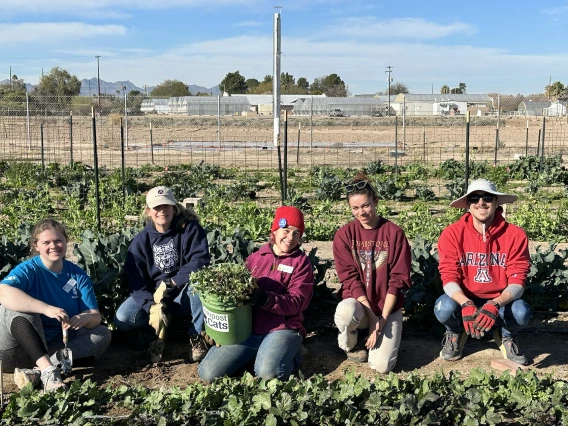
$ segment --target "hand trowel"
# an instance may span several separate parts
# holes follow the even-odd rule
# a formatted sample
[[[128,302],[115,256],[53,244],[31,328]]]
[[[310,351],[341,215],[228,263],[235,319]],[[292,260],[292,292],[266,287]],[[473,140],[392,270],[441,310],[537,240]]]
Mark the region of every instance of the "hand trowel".
[[[63,327],[63,338],[64,348],[60,350],[58,354],[58,358],[61,364],[61,369],[64,375],[68,375],[71,371],[73,363],[73,357],[72,350],[68,348],[68,330]]]

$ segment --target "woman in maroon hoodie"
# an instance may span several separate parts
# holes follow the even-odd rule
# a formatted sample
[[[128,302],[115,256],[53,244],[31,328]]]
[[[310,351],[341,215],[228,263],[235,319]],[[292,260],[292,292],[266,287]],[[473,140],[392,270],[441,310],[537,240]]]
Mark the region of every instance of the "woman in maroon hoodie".
[[[355,219],[338,230],[334,236],[333,249],[336,270],[341,284],[339,295],[342,300],[337,306],[335,314],[335,323],[339,330],[338,344],[347,354],[348,359],[357,362],[369,361],[369,367],[381,373],[386,373],[393,369],[396,364],[401,337],[403,316],[401,311],[404,301],[402,291],[411,286],[410,272],[411,262],[410,246],[401,228],[376,213],[378,198],[376,192],[368,178],[360,172],[346,187],[348,202]],[[364,344],[358,344],[358,333],[359,329],[368,329],[369,333]]]
[[[314,280],[312,267],[306,254],[300,250],[301,238],[304,232],[304,219],[301,211],[291,206],[282,206],[276,210],[271,230],[270,241],[247,258],[246,265],[257,280],[258,286],[251,300],[253,307],[253,328],[251,336],[241,344],[212,347],[198,369],[200,378],[206,382],[212,382],[215,378],[231,374],[253,362],[255,374],[264,379],[277,378],[285,381],[298,368],[302,357],[301,352],[302,342],[306,334],[303,324],[303,312],[308,306],[312,296]]]

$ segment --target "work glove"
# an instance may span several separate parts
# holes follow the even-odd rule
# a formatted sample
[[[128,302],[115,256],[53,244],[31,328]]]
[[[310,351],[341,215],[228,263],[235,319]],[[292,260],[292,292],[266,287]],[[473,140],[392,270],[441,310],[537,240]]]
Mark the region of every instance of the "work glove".
[[[259,288],[255,288],[255,289],[252,295],[251,294],[250,302],[252,305],[256,305],[262,307],[264,307],[268,305],[270,299],[268,293],[264,291]]]
[[[168,278],[162,281],[158,287],[159,290],[163,283],[166,287],[162,295],[161,299],[161,303],[164,307],[166,312],[170,313],[173,311],[175,302],[174,300],[178,297],[181,292],[182,288],[177,286],[172,280]]]
[[[150,307],[149,314],[149,324],[153,327],[156,332],[156,335],[161,339],[165,339],[166,329],[169,323],[169,318],[166,306],[162,302],[164,295],[168,293],[172,289],[166,282],[162,281],[154,293],[153,297],[155,304]]]
[[[201,334],[208,346],[209,345],[210,347],[217,346],[221,346],[216,344],[215,340],[204,331],[202,331]]]
[[[469,300],[461,305],[462,311],[461,311],[464,328],[467,334],[477,338],[477,332],[474,327],[474,322],[477,315],[477,308],[473,301]]]
[[[495,324],[499,314],[499,303],[492,301],[488,301],[479,309],[477,317],[474,324],[475,329],[483,336],[485,332],[490,331]]]

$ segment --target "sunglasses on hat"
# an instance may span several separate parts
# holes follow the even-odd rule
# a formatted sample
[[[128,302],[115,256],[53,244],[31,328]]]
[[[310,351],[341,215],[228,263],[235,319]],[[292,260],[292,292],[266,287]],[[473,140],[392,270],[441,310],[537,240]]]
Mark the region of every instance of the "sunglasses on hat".
[[[484,202],[489,203],[493,202],[493,201],[496,195],[488,193],[484,193],[486,194],[472,194],[467,197],[467,201],[474,204],[478,203],[481,198]]]
[[[360,181],[352,183],[346,184],[345,187],[346,191],[349,193],[353,192],[357,190],[361,190],[368,186],[372,188],[369,181],[365,180],[364,181]]]

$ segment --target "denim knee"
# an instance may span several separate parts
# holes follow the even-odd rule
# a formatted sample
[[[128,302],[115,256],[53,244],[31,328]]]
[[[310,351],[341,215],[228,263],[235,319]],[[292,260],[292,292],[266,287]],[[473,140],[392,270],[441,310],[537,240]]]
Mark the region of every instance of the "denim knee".
[[[448,295],[444,294],[437,299],[435,303],[434,313],[438,321],[444,324],[450,320],[460,308],[459,304],[450,297]]]
[[[267,380],[275,378],[282,380],[287,380],[292,372],[292,365],[277,364],[273,361],[269,361],[267,362],[259,363],[255,363],[254,370],[257,377]]]
[[[513,316],[515,320],[519,326],[526,326],[528,323],[531,317],[530,307],[528,305],[524,300],[520,299],[514,301],[511,305],[511,311]]]
[[[207,383],[211,383],[219,376],[216,372],[214,366],[210,366],[211,363],[209,362],[205,359],[206,360],[201,361],[198,366],[198,374],[201,380],[202,380]]]

